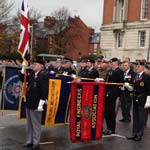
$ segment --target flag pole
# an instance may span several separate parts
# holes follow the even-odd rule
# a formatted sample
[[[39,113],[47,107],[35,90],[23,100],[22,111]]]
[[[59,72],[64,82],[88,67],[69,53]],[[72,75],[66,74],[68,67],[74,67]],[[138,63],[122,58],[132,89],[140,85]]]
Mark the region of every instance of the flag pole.
[[[2,74],[3,78],[1,92],[1,107],[2,109],[1,112],[2,117],[4,113],[4,94],[2,94],[3,92],[2,91],[4,90],[4,86],[6,77],[6,65],[4,65],[2,70]]]
[[[22,87],[21,98],[25,98],[26,92],[27,80],[26,82],[27,75],[26,71],[28,63],[30,51],[29,53],[30,48],[29,50],[30,34],[29,17],[28,0],[22,0],[21,15],[21,24],[20,28],[21,26],[20,35],[20,40],[18,48],[18,52],[21,54],[23,61],[22,66],[21,73],[24,74],[24,79]]]

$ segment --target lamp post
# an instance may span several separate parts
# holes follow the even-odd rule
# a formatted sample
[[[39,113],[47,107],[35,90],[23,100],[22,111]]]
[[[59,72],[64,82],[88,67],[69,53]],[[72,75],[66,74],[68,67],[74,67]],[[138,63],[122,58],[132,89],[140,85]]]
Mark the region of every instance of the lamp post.
[[[147,52],[147,63],[149,60],[150,48],[150,29],[149,32],[149,44]]]
[[[32,61],[33,48],[33,23],[30,27],[30,38],[31,36],[30,43],[30,58]]]
[[[32,61],[33,53],[33,47],[34,33],[34,26],[38,24],[37,23],[33,23],[30,27],[30,56],[31,54],[30,58]]]

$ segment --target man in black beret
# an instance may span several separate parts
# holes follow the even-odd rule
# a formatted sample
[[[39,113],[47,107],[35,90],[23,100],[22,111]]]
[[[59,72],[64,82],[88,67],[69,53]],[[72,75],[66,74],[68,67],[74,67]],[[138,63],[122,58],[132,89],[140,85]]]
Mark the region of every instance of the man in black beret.
[[[83,59],[81,59],[80,62],[80,68],[78,74],[79,77],[84,78],[87,76],[88,69],[87,68],[87,59],[85,58]]]
[[[122,119],[119,120],[119,121],[128,123],[129,122],[131,121],[131,117],[130,113],[132,102],[132,92],[126,88],[124,87],[122,87],[121,90],[122,91],[121,98],[121,105],[122,115]],[[133,69],[132,70],[131,63],[127,60],[126,60],[122,62],[122,68],[124,72],[124,82],[131,84],[133,84],[133,80],[134,80],[136,74]]]
[[[27,86],[25,102],[26,104],[26,113],[27,121],[26,134],[27,134],[26,138],[26,142],[21,146],[28,148],[37,149],[39,148],[41,132],[41,120],[43,108],[44,103],[47,98],[48,92],[48,78],[46,73],[42,70],[44,66],[44,62],[43,61],[39,59],[35,59],[33,62],[32,69],[33,71],[29,74],[27,76],[27,82],[28,82]],[[24,67],[21,71],[22,75],[24,74]],[[23,78],[22,79],[23,81]]]
[[[63,71],[63,75],[76,75],[76,72],[72,65],[73,65],[73,61],[69,58],[64,58],[63,62],[63,66],[64,70]]]
[[[150,108],[150,86],[149,88],[150,82],[150,76],[144,72],[145,67],[145,63],[141,61],[140,61],[138,62],[137,63],[136,70],[137,74],[133,82],[133,86],[130,85],[125,83],[125,87],[130,89],[131,90],[132,88],[133,94],[133,121],[132,136],[127,138],[128,140],[141,141],[144,133],[145,122],[146,110],[148,108]]]
[[[115,107],[117,98],[120,97],[121,91],[120,92],[120,87],[117,85],[109,84],[106,86],[106,90],[105,105],[105,116],[106,124],[107,128],[103,131],[103,134],[108,135],[115,133],[116,125],[116,116]],[[124,77],[123,72],[119,67],[119,59],[114,57],[115,58],[110,59],[110,68],[106,76],[106,81],[110,83],[123,83],[124,79],[122,78]]]
[[[87,64],[87,74],[84,76],[87,78],[93,78],[94,79],[99,78],[99,73],[97,69],[96,69],[94,65],[95,63],[96,62],[92,59],[88,59]]]

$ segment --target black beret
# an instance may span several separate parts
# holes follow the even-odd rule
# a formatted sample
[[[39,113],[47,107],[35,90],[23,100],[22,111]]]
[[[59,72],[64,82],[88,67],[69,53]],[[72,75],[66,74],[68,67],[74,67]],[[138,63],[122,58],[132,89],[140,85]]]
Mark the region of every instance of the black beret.
[[[93,63],[95,63],[95,60],[91,59],[88,59],[88,62]]]
[[[81,59],[80,62],[85,62],[85,63],[89,60],[85,59]]]
[[[114,62],[119,61],[119,59],[115,57],[113,58],[112,59],[111,57],[110,62]]]
[[[43,60],[41,59],[35,59],[34,58],[33,63],[38,63],[44,65],[45,64]]]
[[[135,64],[138,65],[145,66],[145,62],[140,62],[140,61]]]
[[[64,58],[63,61],[63,63],[71,62],[72,64],[72,59],[68,58]]]

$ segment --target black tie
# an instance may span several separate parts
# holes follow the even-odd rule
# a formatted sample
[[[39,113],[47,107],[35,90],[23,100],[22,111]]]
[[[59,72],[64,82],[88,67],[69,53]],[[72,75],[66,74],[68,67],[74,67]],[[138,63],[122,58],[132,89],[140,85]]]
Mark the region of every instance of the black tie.
[[[140,74],[137,74],[137,80],[141,79],[140,78]]]

